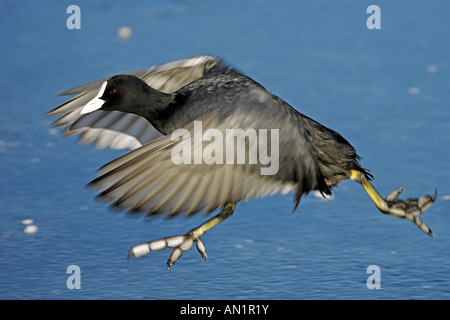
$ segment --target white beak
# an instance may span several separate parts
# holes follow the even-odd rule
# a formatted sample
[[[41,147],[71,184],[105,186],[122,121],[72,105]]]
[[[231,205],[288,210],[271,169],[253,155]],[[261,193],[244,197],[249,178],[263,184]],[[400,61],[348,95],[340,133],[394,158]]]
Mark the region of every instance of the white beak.
[[[84,106],[81,111],[81,115],[85,114],[90,113],[101,108],[105,101],[99,98],[103,95],[103,94],[107,85],[107,81],[103,82],[99,90],[97,95]]]

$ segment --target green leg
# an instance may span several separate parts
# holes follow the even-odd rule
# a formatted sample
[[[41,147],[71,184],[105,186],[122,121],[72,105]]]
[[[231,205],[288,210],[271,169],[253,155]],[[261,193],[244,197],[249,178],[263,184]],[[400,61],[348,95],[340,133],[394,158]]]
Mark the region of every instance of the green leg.
[[[351,170],[351,174],[350,178],[361,184],[378,209],[383,213],[401,218],[405,218],[411,221],[419,227],[422,231],[431,236],[435,236],[430,229],[419,217],[424,212],[434,203],[437,195],[436,190],[433,196],[425,195],[417,199],[413,199],[411,198],[403,200],[398,199],[398,196],[403,192],[404,188],[400,188],[391,193],[386,199],[382,198],[370,182],[368,178],[361,171],[355,170]]]

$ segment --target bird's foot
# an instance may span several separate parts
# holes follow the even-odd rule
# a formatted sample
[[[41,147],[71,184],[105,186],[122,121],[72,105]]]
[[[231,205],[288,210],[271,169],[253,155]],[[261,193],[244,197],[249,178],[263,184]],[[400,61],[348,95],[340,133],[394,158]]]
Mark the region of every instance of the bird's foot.
[[[167,264],[169,271],[171,271],[171,267],[181,256],[183,252],[190,250],[195,242],[197,249],[204,260],[207,260],[207,254],[204,246],[200,238],[206,232],[232,215],[236,205],[235,203],[228,203],[217,215],[211,218],[197,227],[191,230],[184,235],[170,237],[144,243],[135,246],[130,249],[128,255],[128,259],[132,256],[139,258],[145,257],[147,255],[152,251],[158,251],[167,248],[167,247],[173,249],[173,250],[168,259]]]
[[[405,188],[399,188],[391,193],[387,198],[383,198],[375,189],[364,171],[358,170],[351,170],[350,179],[354,180],[361,184],[378,209],[382,212],[396,217],[408,219],[418,226],[422,231],[431,236],[435,236],[430,229],[419,217],[424,212],[435,202],[437,194],[437,189],[433,196],[425,195],[417,199],[415,198],[410,198],[403,200],[398,199],[399,195],[403,192]]]
[[[435,236],[430,229],[419,217],[425,211],[430,208],[435,201],[437,194],[437,189],[432,196],[428,195],[421,196],[420,198],[408,198],[404,200],[398,199],[399,195],[406,189],[402,187],[389,194],[385,200],[385,205],[381,205],[380,211],[387,214],[401,218],[405,218],[411,221],[415,224],[424,232],[431,236]]]
[[[128,255],[128,259],[132,256],[137,258],[141,258],[146,256],[152,251],[158,251],[167,248],[173,249],[172,253],[171,253],[167,262],[168,270],[171,271],[171,266],[181,257],[183,252],[190,250],[195,242],[197,249],[205,261],[207,258],[207,254],[204,246],[200,238],[196,236],[194,232],[191,231],[184,235],[174,236],[165,238],[136,245],[132,247],[129,251]]]

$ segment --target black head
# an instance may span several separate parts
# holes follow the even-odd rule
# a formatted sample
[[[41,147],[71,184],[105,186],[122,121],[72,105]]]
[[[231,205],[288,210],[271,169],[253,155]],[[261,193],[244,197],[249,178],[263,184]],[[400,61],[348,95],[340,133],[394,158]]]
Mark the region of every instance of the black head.
[[[104,82],[100,88],[96,97],[86,104],[86,105],[81,112],[83,114],[92,112],[96,110],[111,111],[115,110],[124,112],[141,114],[144,109],[151,109],[154,105],[156,108],[161,100],[161,96],[165,96],[165,94],[150,87],[142,80],[136,76],[121,74],[112,77]]]

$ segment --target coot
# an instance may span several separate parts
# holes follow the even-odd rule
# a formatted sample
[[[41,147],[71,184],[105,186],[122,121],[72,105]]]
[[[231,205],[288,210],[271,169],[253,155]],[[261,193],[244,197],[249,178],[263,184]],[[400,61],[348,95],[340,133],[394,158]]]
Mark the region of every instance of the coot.
[[[383,213],[410,220],[429,236],[434,234],[418,217],[434,203],[436,196],[425,195],[417,199],[398,200],[403,188],[397,189],[384,200],[371,184],[371,174],[359,164],[360,159],[355,150],[341,135],[300,113],[256,82],[213,56],[202,55],[90,83],[62,93],[61,95],[77,95],[46,114],[59,117],[52,125],[65,127],[64,135],[80,134],[80,143],[94,142],[97,148],[133,149],[99,169],[100,176],[88,184],[99,191],[98,197],[108,202],[114,207],[134,213],[172,217],[182,214],[189,216],[199,212],[209,213],[220,208],[217,215],[183,235],[142,243],[131,248],[128,256],[143,257],[153,250],[160,250],[168,247],[173,249],[167,263],[169,270],[175,261],[195,244],[203,258],[208,257],[200,238],[205,232],[233,214],[237,202],[278,193],[294,193],[294,211],[302,196],[315,189],[328,196],[334,186],[346,179],[351,179],[361,184],[376,206]]]

